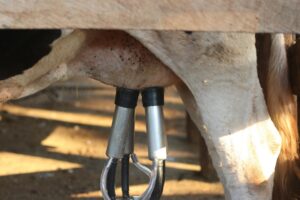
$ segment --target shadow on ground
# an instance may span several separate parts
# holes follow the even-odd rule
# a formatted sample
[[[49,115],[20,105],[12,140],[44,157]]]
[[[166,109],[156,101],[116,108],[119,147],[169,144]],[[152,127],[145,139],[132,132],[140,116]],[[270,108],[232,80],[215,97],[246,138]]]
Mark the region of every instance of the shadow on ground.
[[[0,132],[0,200],[36,200],[90,199],[100,199],[99,184],[99,177],[106,158],[105,153],[110,124],[106,125],[91,125],[63,122],[62,117],[47,119],[47,114],[43,117],[25,117],[33,109],[38,108],[46,112],[54,111],[77,114],[88,113],[99,118],[111,119],[114,108],[114,88],[91,83],[92,87],[73,87],[60,85],[30,97],[9,103],[10,105],[25,108],[24,114],[11,114],[9,110],[1,111]],[[165,111],[165,120],[169,146],[169,161],[167,167],[166,185],[163,199],[178,200],[200,199],[215,200],[223,199],[223,189],[219,183],[208,183],[199,176],[198,156],[185,138],[185,115],[183,106],[173,87],[167,91]],[[135,150],[143,163],[149,165],[147,157],[147,137],[145,133],[144,114],[144,109],[140,105],[137,109],[137,120],[139,124],[137,129]],[[133,194],[140,194],[145,188],[147,178],[132,167],[131,176],[132,186],[131,190]],[[117,183],[118,193],[120,190]]]

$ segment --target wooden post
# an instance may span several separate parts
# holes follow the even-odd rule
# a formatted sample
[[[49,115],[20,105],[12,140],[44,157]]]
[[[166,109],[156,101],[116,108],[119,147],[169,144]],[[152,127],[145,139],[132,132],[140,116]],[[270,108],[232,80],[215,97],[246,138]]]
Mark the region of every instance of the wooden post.
[[[300,4],[299,0],[216,0],[157,0],[159,1],[150,0],[76,0],[0,0],[0,28],[63,28],[124,29],[180,30],[201,31],[219,31],[226,32],[230,31],[247,32],[295,32],[300,33]]]

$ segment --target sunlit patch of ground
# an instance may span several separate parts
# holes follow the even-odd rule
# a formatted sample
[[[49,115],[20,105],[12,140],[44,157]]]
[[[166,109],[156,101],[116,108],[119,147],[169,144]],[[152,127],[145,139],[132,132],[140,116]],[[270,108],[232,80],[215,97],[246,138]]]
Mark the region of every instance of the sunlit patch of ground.
[[[0,200],[35,200],[92,199],[100,199],[99,184],[99,177],[106,158],[105,154],[112,116],[114,109],[114,88],[88,81],[80,81],[76,80],[53,87],[44,92],[22,100],[0,106]],[[210,200],[223,199],[223,190],[220,183],[206,183],[199,175],[200,167],[198,163],[198,156],[191,144],[186,140],[185,131],[185,112],[181,101],[174,88],[167,89],[166,102],[164,110],[166,129],[168,135],[169,151],[165,189],[163,199],[172,200],[206,199]],[[145,123],[144,108],[139,104],[136,114],[136,133],[135,138],[136,142],[135,149],[142,163],[148,166],[152,163],[147,159],[147,136],[145,132]],[[141,194],[146,187],[147,178],[133,167],[131,167],[131,194]],[[117,193],[120,194],[119,182],[117,182]]]
[[[70,169],[81,168],[80,164],[62,161],[58,161],[58,160],[32,156],[19,154],[8,152],[0,152],[0,166],[2,166],[0,172],[0,176],[10,175],[25,174],[39,172],[44,172],[55,171],[59,169]]]
[[[201,196],[208,196],[213,195],[217,199],[222,199],[223,192],[221,187],[220,184],[214,183],[206,183],[201,181],[193,180],[184,180],[180,181],[174,180],[170,180],[165,183],[167,187],[164,190],[164,198],[162,199],[174,199],[171,197],[177,196],[176,200],[177,199],[183,199],[185,195],[187,200],[188,199],[201,199]],[[76,199],[85,198],[96,198],[103,195],[99,194],[99,191],[94,191],[90,192],[81,194],[75,194],[71,196]],[[142,190],[143,192],[147,186],[146,184],[140,184],[138,185],[132,185],[130,189],[131,194],[136,195],[140,195]],[[119,187],[116,189],[116,193],[120,195],[121,193],[121,188]],[[195,196],[199,196],[198,198]],[[197,190],[194,189],[197,188]]]

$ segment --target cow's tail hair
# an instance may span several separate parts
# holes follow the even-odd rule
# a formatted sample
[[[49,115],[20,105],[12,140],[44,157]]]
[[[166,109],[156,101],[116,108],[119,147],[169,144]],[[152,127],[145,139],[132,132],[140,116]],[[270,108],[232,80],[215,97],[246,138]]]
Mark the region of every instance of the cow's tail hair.
[[[273,198],[277,200],[299,199],[300,195],[299,184],[300,186],[299,151],[299,146],[297,120],[297,114],[296,116],[297,107],[295,99],[293,95],[289,80],[287,56],[284,37],[284,34],[271,34],[270,51],[270,55],[267,68],[266,81],[266,99],[269,112],[272,120],[280,133],[282,140],[282,145],[280,154],[277,161],[274,177]]]

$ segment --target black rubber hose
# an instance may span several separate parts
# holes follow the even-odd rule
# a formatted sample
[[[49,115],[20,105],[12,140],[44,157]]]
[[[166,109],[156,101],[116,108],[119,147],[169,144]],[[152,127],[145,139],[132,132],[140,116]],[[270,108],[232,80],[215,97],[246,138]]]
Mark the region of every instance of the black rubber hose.
[[[109,197],[113,200],[117,199],[116,198],[115,189],[115,179],[117,164],[118,160],[116,159],[113,160],[113,161],[110,169],[107,176],[107,189]]]
[[[161,198],[163,191],[165,179],[165,160],[160,160],[158,164],[158,171],[157,178],[156,182],[155,187],[152,194],[150,198],[150,200],[159,200]]]
[[[121,181],[122,191],[123,199],[129,199],[130,195],[129,194],[129,155],[124,155],[123,159],[122,157],[121,174]]]

